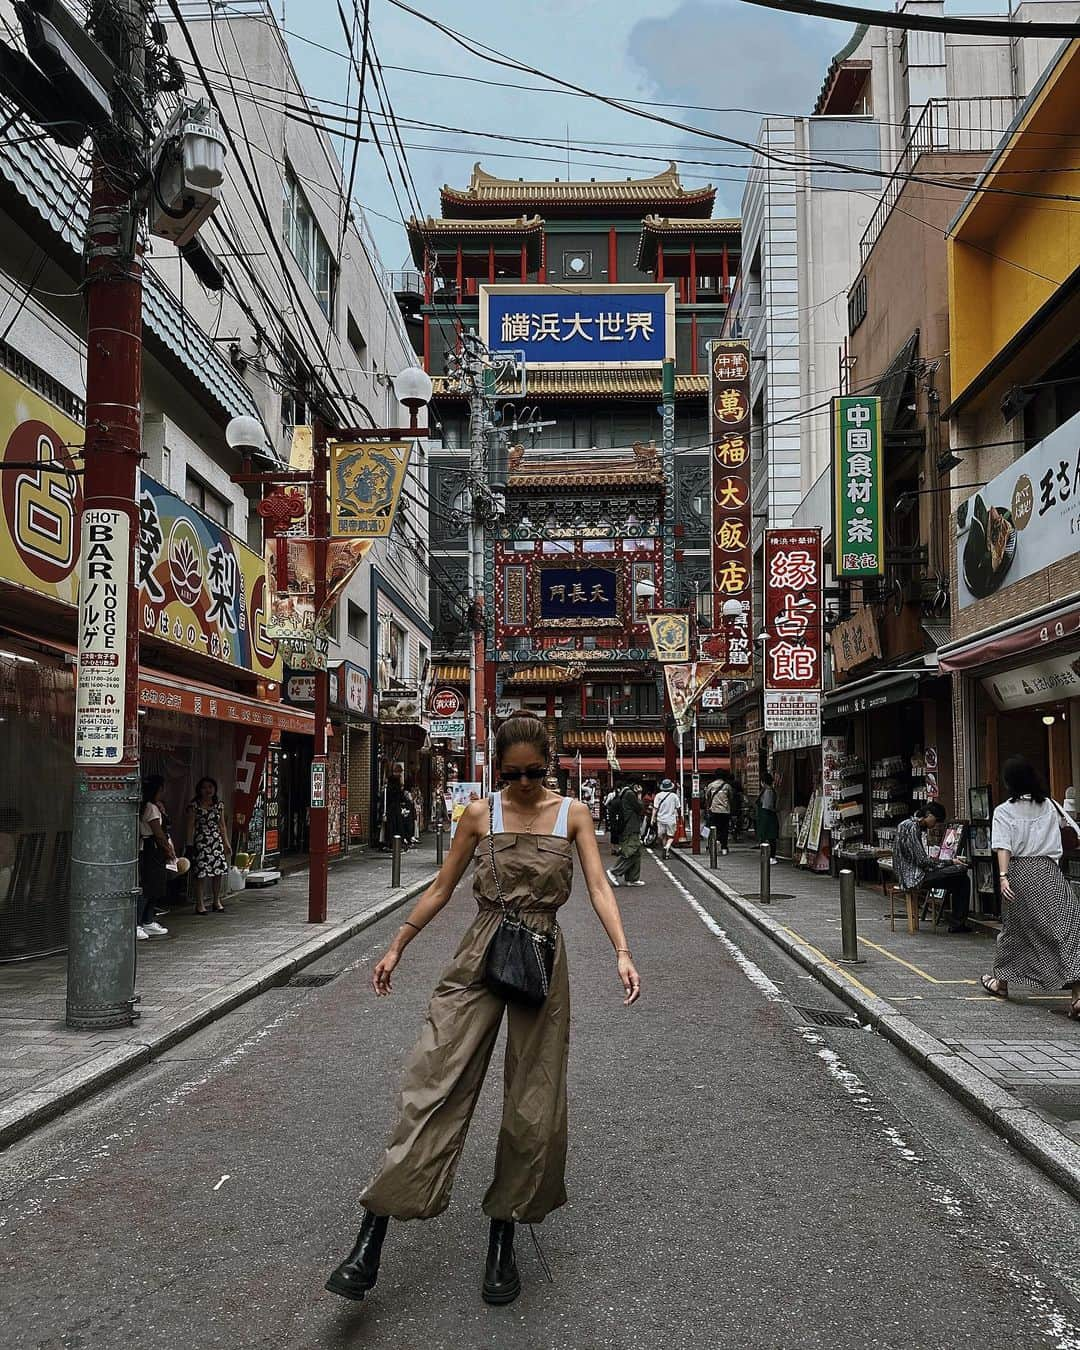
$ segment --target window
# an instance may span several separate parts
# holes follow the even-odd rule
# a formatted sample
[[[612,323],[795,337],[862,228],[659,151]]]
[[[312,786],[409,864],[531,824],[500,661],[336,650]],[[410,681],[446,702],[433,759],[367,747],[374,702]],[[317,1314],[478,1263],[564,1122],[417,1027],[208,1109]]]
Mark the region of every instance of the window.
[[[387,626],[387,656],[392,677],[396,681],[403,683],[408,680],[408,635],[405,629],[391,620]]]
[[[362,642],[367,640],[367,611],[349,599],[347,611],[347,631],[350,638]]]
[[[347,319],[347,337],[349,344],[357,358],[362,369],[367,369],[368,359],[368,345],[350,309]]]
[[[199,478],[189,471],[187,475],[185,496],[188,503],[194,506],[212,520],[226,528],[229,528],[230,509],[231,505],[225,497],[215,491]]]
[[[317,298],[321,310],[327,318],[332,318],[336,277],[336,267],[329,247],[290,167],[286,165],[283,208],[283,232],[285,241]]]
[[[866,318],[868,306],[868,278],[864,275],[859,278],[849,296],[848,307],[848,328],[849,334],[853,334]]]
[[[286,338],[283,345],[281,421],[285,427],[306,426],[309,422],[309,386],[308,373],[298,352]]]

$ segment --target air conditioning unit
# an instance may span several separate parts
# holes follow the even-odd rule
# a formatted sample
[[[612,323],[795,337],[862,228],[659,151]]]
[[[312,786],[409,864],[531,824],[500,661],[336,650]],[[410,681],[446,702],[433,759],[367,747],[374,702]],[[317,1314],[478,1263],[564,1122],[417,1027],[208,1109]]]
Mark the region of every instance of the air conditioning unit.
[[[217,114],[204,100],[194,104],[183,104],[171,118],[154,145],[151,157],[150,231],[153,235],[171,240],[180,247],[192,240],[201,226],[217,207],[224,175],[225,146]]]

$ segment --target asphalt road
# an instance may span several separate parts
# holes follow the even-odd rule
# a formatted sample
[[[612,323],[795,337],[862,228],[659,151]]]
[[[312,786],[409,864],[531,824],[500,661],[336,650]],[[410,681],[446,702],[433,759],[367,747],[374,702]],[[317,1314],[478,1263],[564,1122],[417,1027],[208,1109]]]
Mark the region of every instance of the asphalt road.
[[[691,893],[649,858],[643,888],[618,892],[645,990],[637,1008],[623,1008],[611,952],[579,885],[564,914],[575,1008],[571,1050],[570,1204],[537,1230],[555,1281],[548,1284],[525,1231],[517,1242],[525,1292],[509,1309],[487,1308],[479,1297],[487,1223],[480,1211],[497,1129],[500,1076],[494,1069],[474,1121],[450,1211],[428,1224],[391,1225],[378,1289],[355,1307],[323,1292],[323,1280],[354,1234],[357,1194],[381,1152],[403,1057],[417,1033],[428,994],[472,907],[465,887],[398,968],[393,998],[377,1003],[366,981],[395,921],[366,932],[304,973],[337,973],[326,986],[274,989],[123,1083],[0,1155],[0,1342],[9,1350],[203,1350],[208,1347],[538,1350],[917,1347],[1080,1350],[1080,1210],[873,1032],[812,1026],[792,1006],[844,1011],[824,990],[708,892]]]

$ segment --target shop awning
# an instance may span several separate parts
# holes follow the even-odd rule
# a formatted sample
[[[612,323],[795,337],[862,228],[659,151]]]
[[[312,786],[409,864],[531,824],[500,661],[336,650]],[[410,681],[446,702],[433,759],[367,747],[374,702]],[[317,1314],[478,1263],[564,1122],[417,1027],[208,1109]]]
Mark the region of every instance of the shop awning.
[[[1010,624],[1003,625],[991,632],[950,643],[940,648],[938,653],[940,669],[945,672],[970,670],[1021,655],[1029,655],[1060,642],[1080,640],[1080,599],[1071,603],[1054,607],[1039,618],[1026,617]]]
[[[514,671],[505,682],[505,688],[518,688],[526,685],[553,686],[576,683],[578,677],[572,674],[566,666],[555,664],[528,666]]]
[[[313,735],[314,714],[284,704],[265,701],[186,677],[178,676],[140,664],[139,675],[138,706],[147,711],[153,709],[202,717],[248,726]],[[5,625],[4,631],[71,659],[74,666],[77,653],[74,645],[52,636],[43,636]]]
[[[435,663],[432,668],[431,683],[470,684],[470,669],[468,663]]]
[[[914,671],[910,674],[899,674],[866,679],[840,690],[835,690],[826,695],[822,713],[824,719],[842,718],[911,699],[917,696],[919,684],[919,671]]]

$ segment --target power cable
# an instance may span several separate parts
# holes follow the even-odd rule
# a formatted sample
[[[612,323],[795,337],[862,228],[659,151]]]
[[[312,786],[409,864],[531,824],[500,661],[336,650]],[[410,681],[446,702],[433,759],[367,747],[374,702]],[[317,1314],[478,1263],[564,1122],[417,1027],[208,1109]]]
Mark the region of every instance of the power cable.
[[[829,0],[739,0],[743,3],[778,11],[882,28],[985,37],[1015,37],[1073,39],[1080,37],[1080,26],[1074,22],[1018,21],[991,19],[972,19],[905,12],[890,12],[834,3]]]

